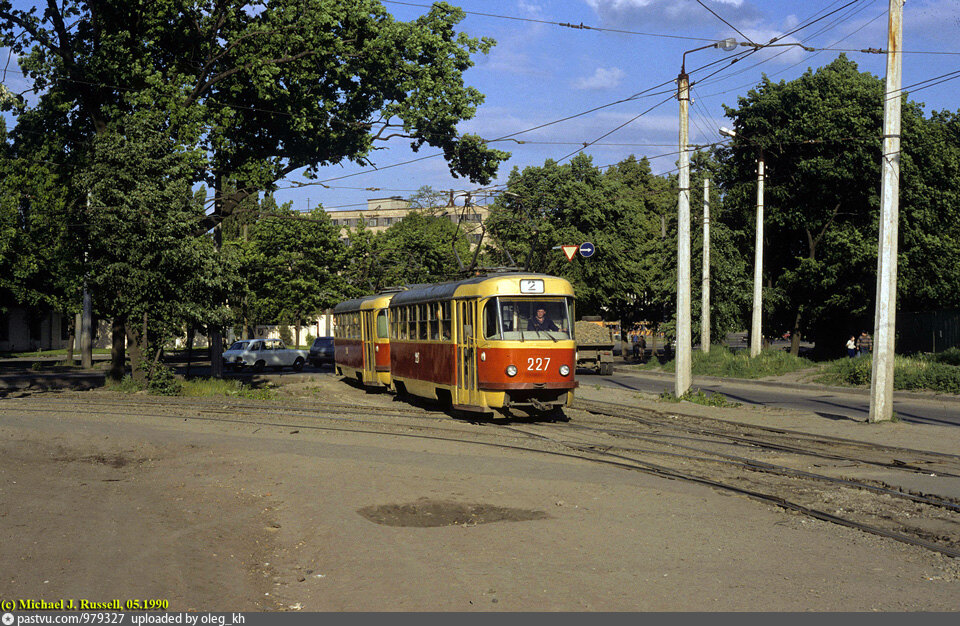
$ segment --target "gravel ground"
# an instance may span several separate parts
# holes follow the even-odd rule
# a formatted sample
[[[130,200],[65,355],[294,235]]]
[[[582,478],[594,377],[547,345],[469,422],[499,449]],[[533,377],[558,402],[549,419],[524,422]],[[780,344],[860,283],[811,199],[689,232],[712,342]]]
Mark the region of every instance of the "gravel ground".
[[[702,486],[562,457],[475,443],[511,442],[490,424],[474,424],[396,402],[391,394],[367,393],[324,373],[280,388],[276,400],[259,404],[222,398],[201,405],[101,391],[23,394],[0,402],[0,598],[117,600],[164,598],[172,610],[439,611],[955,611],[960,604],[960,569],[954,559]],[[594,389],[587,383],[577,392],[581,397],[949,453],[960,451],[960,431],[947,427],[894,424],[874,426],[778,410],[723,409],[661,403],[632,392]],[[572,424],[587,420],[585,413],[568,411]]]

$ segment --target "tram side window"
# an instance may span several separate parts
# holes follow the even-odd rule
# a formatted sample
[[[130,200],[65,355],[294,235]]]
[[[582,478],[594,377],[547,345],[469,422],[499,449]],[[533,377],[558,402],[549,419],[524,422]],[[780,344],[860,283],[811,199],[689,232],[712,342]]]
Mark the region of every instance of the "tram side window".
[[[377,334],[378,338],[388,338],[388,327],[386,311],[384,310],[380,310],[377,315]]]
[[[440,337],[439,307],[439,303],[429,303],[428,308],[429,318],[430,340],[434,341],[438,341]]]
[[[419,333],[418,336],[419,340],[427,340],[429,336],[429,332],[428,325],[429,315],[428,311],[429,307],[427,304],[422,304],[418,306],[418,329]]]
[[[497,322],[497,299],[491,298],[485,304],[483,317],[484,321],[484,337],[487,339],[499,338],[500,333]]]
[[[443,341],[450,341],[452,337],[451,329],[450,302],[440,302],[440,312],[441,336]]]
[[[402,307],[399,312],[400,316],[399,329],[399,334],[400,338],[405,340],[409,338],[408,329],[409,307]]]

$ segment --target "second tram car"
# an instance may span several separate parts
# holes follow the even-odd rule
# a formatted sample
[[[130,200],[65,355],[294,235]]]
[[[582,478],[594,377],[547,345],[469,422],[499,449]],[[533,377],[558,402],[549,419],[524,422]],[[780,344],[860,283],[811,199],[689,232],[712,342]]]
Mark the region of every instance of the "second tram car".
[[[335,357],[335,371],[339,374],[357,381],[363,385],[389,387],[391,383],[390,362],[390,346],[388,328],[387,306],[396,293],[383,293],[342,302],[334,308],[335,329],[334,333]]]
[[[574,332],[574,291],[567,280],[549,275],[525,273],[503,273],[476,277],[455,282],[414,287],[396,294],[389,300],[390,378],[398,393],[435,399],[456,409],[489,413],[495,410],[508,413],[515,409],[530,413],[546,413],[571,404],[575,387],[576,351]]]

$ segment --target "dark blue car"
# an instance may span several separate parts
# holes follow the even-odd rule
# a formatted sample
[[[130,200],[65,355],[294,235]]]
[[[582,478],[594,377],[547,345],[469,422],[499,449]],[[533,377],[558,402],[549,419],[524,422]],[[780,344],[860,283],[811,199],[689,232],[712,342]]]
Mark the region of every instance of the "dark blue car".
[[[325,363],[334,363],[334,337],[317,337],[314,341],[310,348],[308,358],[312,365],[318,367]]]

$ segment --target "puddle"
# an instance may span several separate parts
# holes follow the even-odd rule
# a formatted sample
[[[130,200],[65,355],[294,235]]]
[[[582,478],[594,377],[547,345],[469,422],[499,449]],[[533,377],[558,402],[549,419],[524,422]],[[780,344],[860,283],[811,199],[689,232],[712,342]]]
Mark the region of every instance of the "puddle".
[[[482,504],[470,504],[423,499],[407,504],[393,504],[365,507],[356,511],[363,517],[379,525],[402,527],[438,527],[456,525],[475,525],[505,521],[516,522],[549,519],[549,515],[543,511],[504,507]]]

